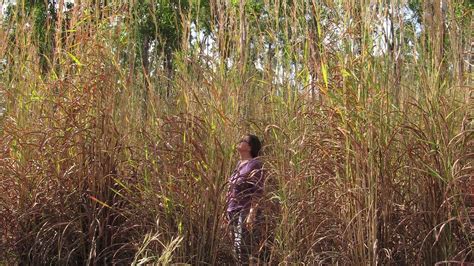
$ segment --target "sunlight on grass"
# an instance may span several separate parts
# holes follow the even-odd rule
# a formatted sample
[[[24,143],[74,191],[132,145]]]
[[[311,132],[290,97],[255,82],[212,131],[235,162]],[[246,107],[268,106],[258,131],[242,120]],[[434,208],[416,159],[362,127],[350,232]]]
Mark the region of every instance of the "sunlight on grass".
[[[474,262],[472,220],[473,131],[472,112],[472,4],[468,1],[370,1],[150,1],[81,1],[81,5],[67,4],[63,11],[44,5],[50,1],[22,2],[7,9],[0,30],[0,264],[110,264],[157,265],[174,263],[219,265],[236,263],[224,218],[227,179],[236,163],[235,143],[243,134],[254,133],[263,139],[263,160],[267,179],[263,201],[265,239],[260,248],[268,251],[268,264],[352,264],[356,265],[395,264],[431,265],[444,262]]]

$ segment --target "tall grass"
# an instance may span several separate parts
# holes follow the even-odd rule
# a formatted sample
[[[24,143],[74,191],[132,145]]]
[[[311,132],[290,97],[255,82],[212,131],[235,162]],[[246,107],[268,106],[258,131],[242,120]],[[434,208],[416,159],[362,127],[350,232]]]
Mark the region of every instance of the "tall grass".
[[[270,263],[339,264],[428,264],[473,261],[471,222],[468,217],[472,167],[472,56],[471,29],[472,5],[467,1],[438,1],[411,6],[397,1],[248,1],[200,1],[194,2],[140,1],[107,3],[82,1],[80,5],[42,17],[41,5],[16,4],[0,29],[1,91],[5,113],[0,115],[0,215],[1,231],[0,260],[4,263],[37,264],[131,264],[163,263],[220,264],[233,262],[231,242],[224,221],[226,181],[237,159],[233,145],[240,135],[253,131],[264,139],[263,155],[267,179],[263,202]],[[156,41],[142,45],[143,35]],[[175,28],[179,34],[169,35]]]

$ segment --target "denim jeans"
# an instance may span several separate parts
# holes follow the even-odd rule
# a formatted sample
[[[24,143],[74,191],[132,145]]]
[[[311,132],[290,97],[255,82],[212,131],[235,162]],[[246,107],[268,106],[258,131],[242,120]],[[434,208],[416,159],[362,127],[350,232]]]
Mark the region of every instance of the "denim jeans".
[[[246,224],[246,220],[248,216],[249,212],[248,210],[241,210],[227,214],[230,222],[234,250],[238,260],[239,264],[245,265],[249,265],[249,259],[251,256],[255,256],[258,254],[255,254],[259,247],[260,241],[258,226],[259,217],[260,212],[257,212],[256,218],[254,222],[254,226],[250,229]]]

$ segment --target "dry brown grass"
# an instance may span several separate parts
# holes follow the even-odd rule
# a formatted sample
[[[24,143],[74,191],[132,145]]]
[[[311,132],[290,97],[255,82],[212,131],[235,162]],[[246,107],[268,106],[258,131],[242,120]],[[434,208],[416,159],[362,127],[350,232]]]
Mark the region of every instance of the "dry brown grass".
[[[231,247],[223,221],[227,178],[237,160],[233,145],[238,136],[252,131],[264,139],[263,159],[267,173],[267,191],[264,201],[270,263],[338,264],[433,264],[444,261],[472,262],[472,231],[465,200],[473,168],[472,104],[468,70],[462,54],[469,47],[471,4],[459,2],[449,5],[444,13],[446,24],[423,21],[425,28],[419,37],[411,25],[400,25],[396,37],[412,41],[395,43],[385,54],[377,54],[373,33],[382,22],[378,16],[389,16],[390,9],[380,1],[378,10],[365,2],[349,1],[341,5],[328,1],[247,1],[246,5],[210,0],[208,14],[204,5],[181,6],[176,26],[184,27],[180,46],[173,54],[173,71],[171,76],[165,51],[150,50],[150,62],[145,63],[137,43],[137,16],[130,3],[113,3],[102,9],[93,9],[88,1],[53,20],[46,20],[44,29],[53,29],[52,50],[41,50],[35,33],[35,14],[15,17],[0,28],[0,60],[6,59],[6,68],[0,68],[0,91],[6,111],[0,118],[0,262],[26,264],[122,264],[171,263],[212,264],[233,263]],[[191,36],[191,23],[197,19],[208,21],[208,37],[215,43],[210,47]],[[444,26],[444,43],[431,35]],[[392,20],[399,24],[404,18],[397,16]],[[112,28],[109,23],[116,19],[119,23]],[[17,7],[15,14],[26,14]]]

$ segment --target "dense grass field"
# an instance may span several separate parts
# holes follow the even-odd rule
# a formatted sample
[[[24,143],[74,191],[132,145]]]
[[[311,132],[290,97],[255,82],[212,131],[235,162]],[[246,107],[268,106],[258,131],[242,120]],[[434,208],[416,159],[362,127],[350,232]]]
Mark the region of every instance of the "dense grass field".
[[[411,265],[447,265],[451,263],[474,262],[474,235],[469,213],[474,202],[473,73],[472,2],[455,0],[411,1],[367,1],[204,0],[60,1],[18,1],[5,7],[0,29],[0,264],[16,265],[203,264],[234,264],[231,241],[224,220],[227,180],[238,159],[234,144],[243,134],[254,133],[264,140],[262,158],[266,172],[264,205],[266,237],[265,245],[270,255],[270,264]]]

